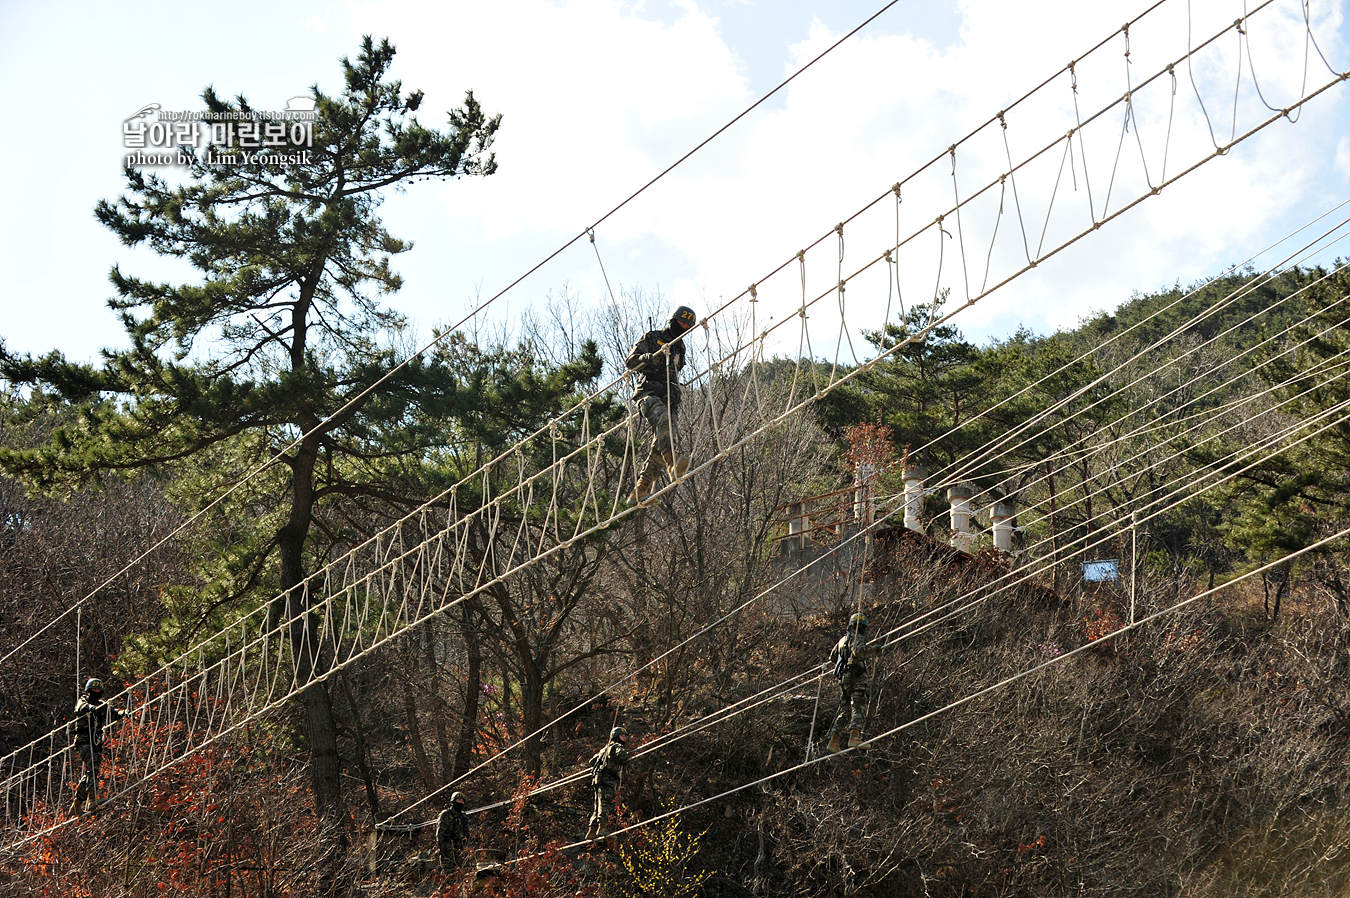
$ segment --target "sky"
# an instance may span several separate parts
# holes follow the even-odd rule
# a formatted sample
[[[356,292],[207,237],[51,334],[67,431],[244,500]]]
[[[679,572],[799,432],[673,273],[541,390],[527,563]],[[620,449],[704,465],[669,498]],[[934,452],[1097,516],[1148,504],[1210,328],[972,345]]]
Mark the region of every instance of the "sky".
[[[1169,0],[1121,34],[1153,1],[1008,0],[902,0],[596,229],[490,305],[476,321],[502,327],[565,292],[589,308],[608,302],[605,275],[624,313],[634,289],[707,312],[758,284],[755,329],[792,319],[802,301],[802,268],[812,299],[848,276],[848,290],[812,308],[813,352],[825,356],[898,310],[949,288],[949,308],[1019,270],[1036,248],[1056,245],[1159,182],[1196,161],[1278,107],[1350,66],[1342,1],[1310,0],[1315,48],[1306,42],[1298,0],[1279,0],[1251,15],[1246,42],[1230,25],[1243,14],[1244,0]],[[468,89],[503,122],[496,144],[497,175],[424,184],[387,196],[381,211],[388,230],[415,245],[393,262],[406,285],[385,304],[410,316],[419,342],[502,290],[877,10],[885,0],[652,0],[528,0],[418,4],[387,0],[294,4],[241,1],[227,5],[142,3],[134,16],[106,2],[0,4],[0,97],[11,110],[28,110],[22,134],[0,143],[0,168],[8,172],[0,221],[0,336],[10,351],[93,360],[100,348],[126,345],[119,322],[107,306],[109,269],[175,282],[194,279],[186,264],[122,245],[92,218],[95,202],[122,193],[123,120],[151,102],[171,111],[197,109],[204,86],[275,110],[316,84],[331,94],[341,90],[340,57],[356,54],[362,34],[386,37],[398,48],[393,75],[426,94],[418,119],[438,127]],[[1142,203],[962,312],[954,322],[977,343],[1005,336],[1020,326],[1045,334],[1142,293],[1208,278],[1248,259],[1350,196],[1350,146],[1345,87],[1338,87]],[[1066,129],[1133,89],[1128,128],[1119,105],[1083,129],[1070,156],[1062,148]],[[1197,40],[1228,30],[1190,66],[1140,86]],[[795,352],[797,332],[785,327],[770,337],[770,351]],[[853,281],[852,273],[896,243],[895,272],[877,263]],[[1026,102],[1012,103],[1072,61],[1079,64]],[[936,228],[935,218],[986,184],[986,191]],[[1051,147],[1002,185],[998,174],[1044,147]],[[992,124],[967,141],[961,139],[1006,108],[1007,130]],[[1281,261],[1279,250],[1257,257],[1257,267]],[[1337,244],[1312,259],[1350,255]],[[825,236],[800,264],[793,256]],[[900,204],[888,190],[903,181]]]

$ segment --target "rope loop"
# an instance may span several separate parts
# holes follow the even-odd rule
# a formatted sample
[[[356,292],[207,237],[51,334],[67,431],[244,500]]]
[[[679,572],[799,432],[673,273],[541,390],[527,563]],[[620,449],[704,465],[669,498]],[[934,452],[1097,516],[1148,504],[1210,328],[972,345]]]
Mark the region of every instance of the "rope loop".
[[[1071,89],[1076,93],[1078,89],[1077,77],[1075,68],[1076,60],[1071,60],[1068,64],[1067,68],[1071,76]]]
[[[588,236],[590,244],[595,244],[595,235],[594,228],[588,226],[585,230]]]
[[[1130,55],[1130,46],[1129,23],[1127,22],[1121,29],[1125,39],[1125,47],[1124,56],[1128,62]]]
[[[900,182],[896,182],[891,189],[899,201],[903,201],[902,194],[902,186]]]
[[[1000,110],[997,115],[998,120],[1005,131],[1008,129],[1008,125],[1005,118],[1005,114],[1006,110]]]
[[[838,283],[837,288],[839,293],[842,294],[846,291],[846,280],[841,279]]]
[[[893,263],[892,252],[891,248],[884,251],[884,258],[887,263]]]
[[[757,302],[757,286],[754,282],[748,286],[748,292],[750,296],[750,302]]]
[[[1239,33],[1245,36],[1246,33],[1243,27],[1243,18],[1239,17],[1238,19],[1235,19],[1233,26]]]
[[[834,231],[842,237],[843,234],[844,224],[841,222],[835,226]]]

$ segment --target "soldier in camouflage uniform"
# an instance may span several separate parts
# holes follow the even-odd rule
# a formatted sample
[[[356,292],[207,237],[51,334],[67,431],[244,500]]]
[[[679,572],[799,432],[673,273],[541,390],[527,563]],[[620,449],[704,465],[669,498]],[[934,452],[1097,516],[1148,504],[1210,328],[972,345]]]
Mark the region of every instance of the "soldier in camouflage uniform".
[[[437,820],[435,834],[441,868],[448,871],[458,866],[469,837],[469,820],[464,810],[465,797],[462,792],[455,792],[451,797],[451,806],[442,811]]]
[[[832,754],[848,747],[855,747],[862,742],[862,729],[865,722],[870,686],[869,655],[865,634],[868,624],[866,616],[856,612],[850,619],[847,631],[832,649],[826,664],[826,670],[832,669],[840,684],[841,702],[830,731],[829,750]],[[849,733],[848,743],[841,746],[841,738],[846,722]]]
[[[673,482],[687,471],[690,462],[689,455],[677,455],[674,444],[674,434],[678,409],[681,399],[679,372],[685,364],[685,345],[682,338],[697,322],[697,314],[688,306],[679,306],[674,311],[667,328],[648,332],[635,345],[626,361],[626,367],[637,375],[637,384],[633,397],[638,413],[652,426],[653,438],[650,454],[636,483],[633,502],[642,504],[655,489],[661,472],[666,471]]]
[[[594,799],[593,812],[585,839],[589,841],[599,837],[607,819],[609,810],[613,805],[622,774],[622,770],[628,759],[627,747],[628,735],[625,727],[617,726],[612,729],[608,743],[593,756],[590,762],[591,778]]]
[[[82,814],[98,807],[97,790],[105,738],[105,728],[123,718],[123,712],[106,704],[103,700],[103,683],[99,678],[89,678],[74,710],[74,718],[70,724],[73,734],[72,746],[83,763],[83,774],[78,784],[75,799],[71,809],[71,814]]]

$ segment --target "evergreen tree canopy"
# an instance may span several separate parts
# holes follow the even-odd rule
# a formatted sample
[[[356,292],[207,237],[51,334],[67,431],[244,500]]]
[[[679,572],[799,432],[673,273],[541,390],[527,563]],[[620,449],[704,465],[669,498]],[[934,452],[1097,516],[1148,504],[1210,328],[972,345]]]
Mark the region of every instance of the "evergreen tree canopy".
[[[395,48],[366,36],[355,62],[343,58],[344,89],[334,97],[312,88],[317,114],[308,162],[213,164],[196,157],[181,184],[127,167],[127,194],[97,205],[95,216],[129,246],[146,245],[161,254],[185,259],[202,274],[200,283],[160,284],[111,270],[117,296],[109,301],[130,337],[130,349],[104,351],[101,366],[73,364],[56,351],[39,359],[3,355],[0,376],[34,388],[36,414],[48,403],[77,406],[79,425],[59,427],[45,447],[0,451],[0,467],[46,490],[115,470],[142,468],[230,450],[259,462],[283,450],[284,502],[269,540],[250,548],[252,571],[265,557],[279,556],[277,586],[289,594],[291,632],[302,682],[326,663],[307,636],[306,552],[317,504],[343,495],[389,495],[389,461],[426,448],[438,430],[425,423],[451,410],[444,363],[414,361],[370,394],[364,391],[396,366],[396,337],[405,319],[380,307],[376,298],[402,286],[389,258],[411,246],[387,232],[377,214],[383,188],[401,189],[418,178],[492,174],[496,169],[491,147],[501,116],[487,117],[470,92],[442,131],[426,128],[414,117],[423,95],[387,78]],[[317,806],[328,820],[341,819],[335,733],[326,689],[315,683],[303,695]],[[202,95],[209,113],[249,113],[244,96],[227,103],[208,87]],[[199,504],[218,495],[223,483],[200,476]]]

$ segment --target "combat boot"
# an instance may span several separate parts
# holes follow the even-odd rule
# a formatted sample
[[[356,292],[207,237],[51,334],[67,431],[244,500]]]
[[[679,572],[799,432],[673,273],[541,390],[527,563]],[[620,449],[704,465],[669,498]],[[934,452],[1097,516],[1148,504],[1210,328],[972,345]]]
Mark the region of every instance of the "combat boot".
[[[590,842],[596,838],[599,832],[599,822],[590,822],[584,841]]]
[[[644,505],[650,498],[657,488],[657,480],[661,470],[666,464],[667,455],[654,453],[649,458],[636,484],[631,505]]]
[[[654,491],[657,485],[645,473],[638,478],[635,489],[630,501],[630,506],[640,506],[646,504]]]
[[[849,739],[849,748],[855,748],[862,744],[862,731],[858,728],[854,728],[850,730]]]
[[[684,476],[687,472],[690,466],[691,458],[687,455],[682,455],[667,464],[667,474],[673,482]]]
[[[842,750],[840,742],[841,738],[841,733],[835,732],[831,734],[827,749],[829,753],[837,753]]]

